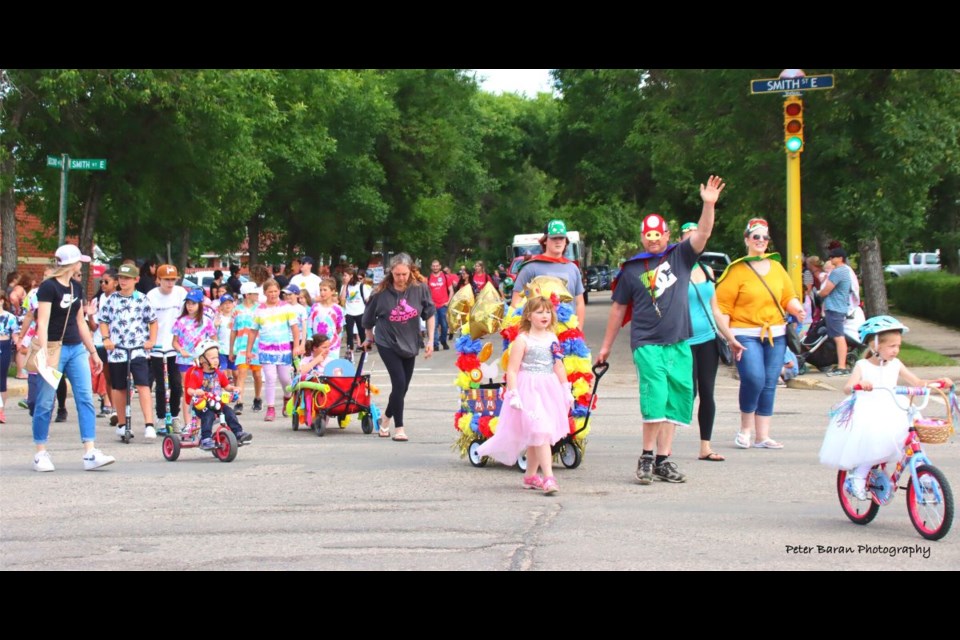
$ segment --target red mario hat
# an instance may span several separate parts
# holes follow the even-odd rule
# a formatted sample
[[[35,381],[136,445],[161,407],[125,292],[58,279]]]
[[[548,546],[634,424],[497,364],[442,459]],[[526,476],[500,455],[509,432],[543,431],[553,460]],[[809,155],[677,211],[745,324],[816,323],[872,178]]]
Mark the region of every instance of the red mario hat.
[[[662,217],[657,214],[650,214],[644,218],[641,235],[648,240],[656,240],[668,232],[667,222]]]

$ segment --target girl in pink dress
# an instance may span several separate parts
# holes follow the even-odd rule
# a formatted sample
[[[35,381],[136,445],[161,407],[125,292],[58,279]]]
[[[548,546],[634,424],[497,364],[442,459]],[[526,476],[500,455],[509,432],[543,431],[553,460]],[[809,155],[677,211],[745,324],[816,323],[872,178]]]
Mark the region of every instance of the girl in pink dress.
[[[524,306],[519,334],[511,346],[504,400],[495,434],[480,446],[478,452],[482,456],[489,456],[505,464],[513,465],[526,448],[527,468],[523,481],[523,488],[542,489],[547,496],[556,493],[559,487],[553,475],[551,446],[570,432],[568,416],[573,400],[562,359],[563,353],[554,331],[557,317],[550,299],[537,296],[529,299]]]

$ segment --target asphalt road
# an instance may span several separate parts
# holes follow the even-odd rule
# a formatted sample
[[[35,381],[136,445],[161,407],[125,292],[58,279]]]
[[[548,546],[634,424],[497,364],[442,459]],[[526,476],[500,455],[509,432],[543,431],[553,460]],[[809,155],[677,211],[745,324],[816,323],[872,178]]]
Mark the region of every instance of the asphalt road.
[[[784,450],[737,450],[732,444],[738,421],[737,382],[723,366],[717,381],[718,413],[713,446],[728,459],[720,463],[697,461],[697,427],[678,432],[673,459],[688,476],[686,484],[638,485],[633,476],[641,446],[636,382],[623,329],[603,381],[583,464],[576,470],[557,470],[561,491],[555,498],[520,489],[520,472],[494,464],[478,470],[452,450],[456,404],[454,351],[441,352],[429,360],[420,359],[407,400],[407,444],[362,434],[358,421],[319,439],[308,431],[292,432],[286,419],[269,424],[248,411],[241,420],[256,439],[228,465],[196,450],[185,450],[177,462],[164,461],[158,444],[144,443],[140,426],[133,444],[120,444],[103,418],[99,422],[99,446],[119,462],[96,472],[83,472],[75,411],[69,400],[70,421],[53,425],[49,447],[58,470],[43,475],[32,470],[32,440],[26,412],[13,406],[7,408],[8,423],[0,427],[0,567],[9,570],[66,569],[279,569],[392,570],[415,569],[484,570],[541,569],[960,569],[960,530],[935,543],[923,540],[908,519],[902,490],[867,527],[852,525],[840,510],[835,491],[835,472],[818,465],[817,456],[829,407],[843,397],[837,390],[779,389],[772,435],[786,444]],[[593,351],[598,350],[609,309],[609,294],[593,293],[585,331]],[[928,447],[930,456],[960,491],[960,445],[953,443]],[[381,364],[373,358],[373,380],[381,390],[376,402],[385,407],[390,383]]]

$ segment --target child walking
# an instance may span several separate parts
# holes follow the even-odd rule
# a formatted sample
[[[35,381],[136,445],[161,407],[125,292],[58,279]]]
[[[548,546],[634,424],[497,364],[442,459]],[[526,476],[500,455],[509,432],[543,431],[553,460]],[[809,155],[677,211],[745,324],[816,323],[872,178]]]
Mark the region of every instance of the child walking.
[[[189,368],[184,377],[185,394],[190,397],[201,424],[201,434],[200,449],[211,450],[217,446],[212,437],[213,426],[217,418],[217,411],[212,405],[221,399],[222,392],[233,392],[235,388],[220,369],[219,346],[215,340],[204,340],[197,348],[195,353],[197,365]],[[244,431],[235,414],[225,401],[218,410],[223,413],[226,424],[234,433],[239,444],[252,441],[253,435]]]
[[[506,376],[506,391],[503,398],[510,404],[502,406],[496,433],[479,447],[478,455],[491,457],[505,464],[513,465],[526,448],[527,455],[527,469],[523,481],[523,488],[543,490],[546,495],[554,494],[560,489],[553,475],[551,446],[569,433],[568,416],[573,400],[562,359],[563,353],[554,331],[557,318],[552,304],[548,298],[536,296],[528,299],[523,310],[519,333],[511,347]]]
[[[332,278],[326,277],[321,279],[319,289],[319,296],[318,300],[311,309],[307,324],[309,337],[318,334],[324,334],[330,337],[330,349],[329,362],[339,357],[341,342],[340,334],[343,332],[345,313],[337,302],[336,289],[336,281]]]
[[[7,402],[7,382],[8,372],[14,352],[13,346],[16,342],[20,331],[20,325],[16,316],[11,312],[9,301],[5,292],[0,289],[0,401],[0,424],[6,422],[4,407]]]
[[[259,356],[259,343],[254,332],[254,316],[260,305],[257,285],[252,282],[245,282],[240,287],[242,303],[238,305],[234,316],[233,329],[231,333],[231,342],[233,346],[230,356],[236,366],[236,385],[241,396],[233,408],[236,415],[242,415],[244,408],[242,397],[247,371],[252,372],[254,387],[254,397],[251,410],[258,413],[262,408],[262,393],[263,381]]]
[[[217,333],[212,321],[204,315],[202,304],[204,297],[202,289],[193,289],[187,293],[181,314],[174,324],[172,331],[173,336],[172,349],[178,352],[176,363],[181,374],[185,373],[194,363],[194,355],[199,345],[207,339],[216,341]],[[185,395],[182,409],[184,415],[188,415]]]
[[[852,482],[852,492],[858,500],[867,500],[866,479],[871,467],[899,456],[908,428],[901,409],[888,392],[859,394],[848,422],[838,413],[828,426],[820,452],[821,463],[832,468],[850,470],[848,477]],[[868,345],[864,359],[858,361],[844,389],[849,395],[857,384],[866,392],[879,388],[893,388],[901,379],[912,386],[923,386],[938,381],[921,379],[907,369],[897,357],[901,346],[902,336],[909,329],[892,316],[882,315],[868,319],[861,327],[859,333],[861,342]],[[938,380],[948,386],[954,384],[947,377]]]
[[[231,294],[224,293],[217,299],[218,303],[217,312],[212,320],[217,333],[220,352],[224,354],[221,365],[232,385],[235,381],[236,364],[231,356],[231,338],[233,331],[235,300]],[[222,285],[216,289],[226,289]]]
[[[275,401],[277,381],[279,376],[282,391],[291,384],[292,355],[301,355],[300,337],[295,310],[292,306],[280,301],[280,288],[277,282],[271,278],[266,280],[262,286],[267,301],[258,308],[254,315],[254,324],[248,341],[255,341],[259,336],[259,351],[260,363],[266,379],[265,388],[265,397],[267,405],[265,421],[275,421]],[[250,359],[252,355],[248,344],[246,357]],[[287,404],[284,396],[284,409]]]
[[[135,265],[123,264],[118,271],[119,290],[110,295],[99,312],[99,330],[108,356],[113,402],[118,418],[116,434],[122,439],[126,437],[127,426],[125,413],[127,400],[128,368],[136,386],[145,422],[144,433],[145,441],[156,440],[151,404],[148,357],[156,342],[158,329],[156,314],[146,295],[135,289],[139,278],[139,270]]]

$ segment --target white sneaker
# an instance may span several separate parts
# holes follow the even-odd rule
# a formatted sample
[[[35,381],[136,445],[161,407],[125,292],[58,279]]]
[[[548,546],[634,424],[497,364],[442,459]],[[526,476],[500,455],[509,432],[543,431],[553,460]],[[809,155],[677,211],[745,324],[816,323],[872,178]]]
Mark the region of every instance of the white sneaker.
[[[123,438],[125,434],[126,430],[126,426],[122,425],[117,427],[115,432],[118,437]]]
[[[152,426],[146,426],[144,432],[144,437],[146,441],[154,441],[157,436],[155,428]]]
[[[35,471],[40,472],[51,472],[55,470],[52,460],[48,451],[44,450],[36,453],[33,460],[33,466]]]
[[[115,458],[111,456],[103,454],[99,449],[92,449],[84,455],[83,460],[85,470],[92,470],[115,463]]]
[[[181,420],[179,416],[172,417],[171,426],[172,431],[175,435],[181,433],[182,429],[182,424]]]

